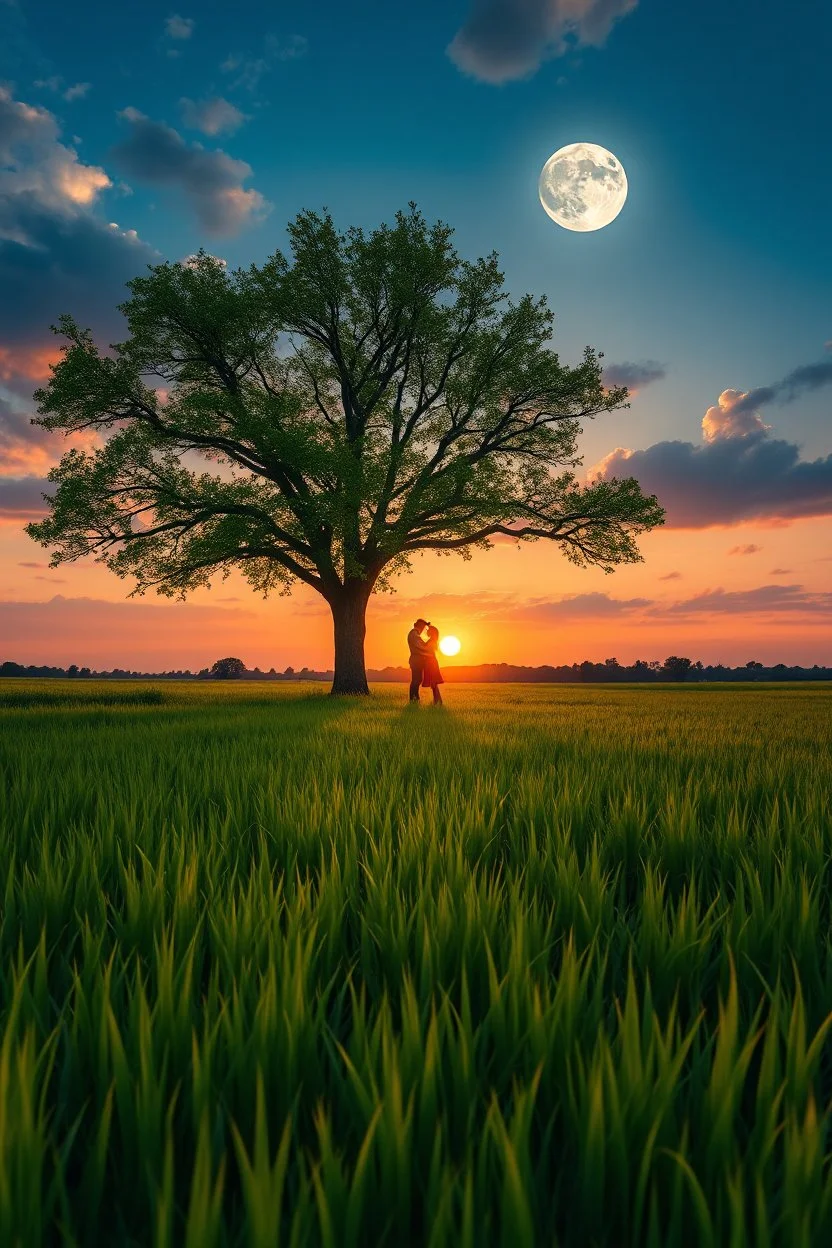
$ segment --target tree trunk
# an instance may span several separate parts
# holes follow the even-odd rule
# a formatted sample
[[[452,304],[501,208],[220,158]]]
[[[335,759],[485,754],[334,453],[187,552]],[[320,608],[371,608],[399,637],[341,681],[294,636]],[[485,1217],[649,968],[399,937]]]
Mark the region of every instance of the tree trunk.
[[[331,694],[369,695],[369,690],[365,669],[364,650],[366,608],[371,589],[363,582],[349,584],[330,602],[334,624],[335,660],[334,679]]]

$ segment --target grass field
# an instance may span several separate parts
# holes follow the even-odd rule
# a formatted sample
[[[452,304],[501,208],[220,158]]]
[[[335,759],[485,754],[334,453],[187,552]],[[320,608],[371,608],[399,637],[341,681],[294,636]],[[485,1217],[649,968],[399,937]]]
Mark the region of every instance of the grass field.
[[[832,686],[452,686],[444,710],[406,708],[404,687],[380,686],[369,703],[330,699],[310,686],[5,682],[0,683],[0,1245],[142,1245],[445,1246],[808,1248],[832,1242]]]

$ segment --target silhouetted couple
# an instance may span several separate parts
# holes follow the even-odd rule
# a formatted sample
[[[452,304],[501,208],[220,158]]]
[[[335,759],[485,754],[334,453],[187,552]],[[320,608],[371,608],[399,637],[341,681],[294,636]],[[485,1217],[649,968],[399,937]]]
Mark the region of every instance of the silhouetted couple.
[[[423,687],[432,689],[434,705],[442,705],[442,699],[439,687],[444,681],[439,667],[437,655],[439,640],[439,630],[429,622],[420,618],[415,621],[407,639],[410,653],[409,661],[412,674],[409,693],[410,703],[419,703],[419,690]],[[427,630],[427,637],[423,636]]]

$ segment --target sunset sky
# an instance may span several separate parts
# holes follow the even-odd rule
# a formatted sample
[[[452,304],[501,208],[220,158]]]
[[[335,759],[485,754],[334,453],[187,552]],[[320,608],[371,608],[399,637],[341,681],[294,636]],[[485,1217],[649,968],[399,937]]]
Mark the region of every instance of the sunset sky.
[[[424,0],[417,6],[374,0],[186,5],[0,0],[0,661],[195,670],[231,653],[251,667],[332,667],[329,609],[309,590],[263,601],[235,575],[177,605],[151,595],[129,600],[130,585],[91,561],[49,568],[49,554],[21,530],[42,512],[43,478],[68,443],[29,424],[33,389],[45,382],[59,343],[48,327],[65,311],[92,329],[102,348],[124,336],[125,282],[155,262],[184,259],[202,246],[234,268],[286,249],[286,224],[301,208],[329,208],[339,226],[375,226],[414,199],[428,218],[448,221],[465,258],[498,251],[511,294],[545,294],[556,315],[554,347],[573,364],[587,343],[604,352],[607,382],[631,387],[631,406],[590,423],[581,441],[585,473],[634,476],[667,507],[667,525],[640,541],[644,562],[609,574],[571,567],[553,545],[499,546],[468,561],[427,555],[369,610],[367,666],[407,662],[405,635],[417,612],[463,640],[459,662],[561,663],[616,656],[621,663],[681,654],[711,662],[832,663],[832,260],[829,104],[832,10],[809,0],[784,5],[768,0]],[[620,158],[629,179],[629,197],[618,219],[586,235],[561,229],[542,211],[536,188],[541,167],[556,148],[581,140],[601,144]]]

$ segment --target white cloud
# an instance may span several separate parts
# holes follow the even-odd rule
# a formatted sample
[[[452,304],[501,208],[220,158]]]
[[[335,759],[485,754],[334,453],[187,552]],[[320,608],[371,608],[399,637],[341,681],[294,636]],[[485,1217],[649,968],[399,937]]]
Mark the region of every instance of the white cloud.
[[[88,82],[80,82],[68,88],[63,94],[64,99],[71,102],[76,99],[83,98],[88,94],[92,84]]]
[[[166,19],[165,26],[165,32],[168,37],[178,40],[186,40],[190,38],[193,32],[195,25],[194,19],[188,18],[184,18],[177,14],[173,14]]]
[[[8,89],[0,86],[0,237],[11,238],[26,245],[31,245],[9,207],[11,199],[29,195],[40,205],[66,215],[73,215],[80,209],[92,205],[101,191],[111,186],[110,178],[101,167],[81,163],[74,149],[59,142],[59,126],[54,116],[46,109],[13,99]]]
[[[759,412],[748,406],[747,401],[751,392],[746,392],[734,389],[726,389],[719,396],[717,404],[708,408],[702,420],[703,435],[706,442],[713,442],[719,438],[729,438],[744,437],[752,433],[768,431],[771,427],[763,422]]]

